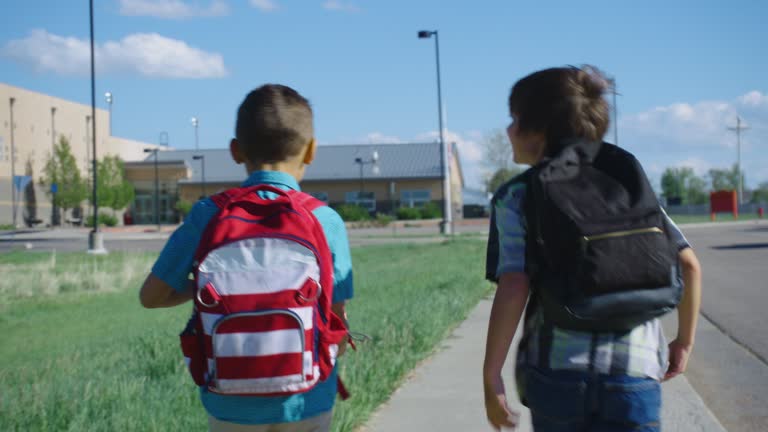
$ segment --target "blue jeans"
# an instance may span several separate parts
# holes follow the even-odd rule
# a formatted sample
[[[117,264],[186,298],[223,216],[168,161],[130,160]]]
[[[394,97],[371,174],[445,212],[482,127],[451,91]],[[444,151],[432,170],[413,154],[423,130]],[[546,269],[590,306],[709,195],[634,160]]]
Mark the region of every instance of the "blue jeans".
[[[642,432],[660,432],[661,389],[658,381],[648,378],[637,378],[624,375],[594,375],[587,372],[544,370],[532,367],[522,367],[518,372],[518,380],[524,403],[531,409],[534,432],[621,432],[625,431]]]

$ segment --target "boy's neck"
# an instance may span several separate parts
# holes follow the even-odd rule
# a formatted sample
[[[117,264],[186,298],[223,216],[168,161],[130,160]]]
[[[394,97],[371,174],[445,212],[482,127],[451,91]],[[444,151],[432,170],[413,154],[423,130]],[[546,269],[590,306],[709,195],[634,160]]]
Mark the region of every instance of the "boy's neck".
[[[305,165],[302,163],[300,164],[295,161],[283,161],[285,162],[269,163],[265,163],[253,164],[247,161],[245,164],[248,176],[252,175],[255,171],[275,171],[284,173],[290,175],[299,183],[303,178],[305,170]]]

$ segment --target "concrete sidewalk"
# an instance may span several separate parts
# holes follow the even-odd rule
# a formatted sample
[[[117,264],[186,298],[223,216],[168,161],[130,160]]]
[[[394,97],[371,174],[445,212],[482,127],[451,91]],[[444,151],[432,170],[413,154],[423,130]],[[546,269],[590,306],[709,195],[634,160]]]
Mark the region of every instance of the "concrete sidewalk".
[[[482,392],[481,373],[488,319],[492,300],[484,298],[464,322],[444,341],[438,353],[417,368],[386,404],[376,412],[363,430],[369,432],[426,431],[461,432],[492,431],[486,420]],[[710,432],[726,431],[704,404],[685,377],[681,376],[663,384],[662,430],[681,432],[705,431]],[[510,399],[513,409],[520,410],[522,423],[517,431],[531,431],[530,412],[518,402],[511,365],[514,361],[508,361],[504,373],[507,395]],[[513,351],[507,359],[514,359]]]

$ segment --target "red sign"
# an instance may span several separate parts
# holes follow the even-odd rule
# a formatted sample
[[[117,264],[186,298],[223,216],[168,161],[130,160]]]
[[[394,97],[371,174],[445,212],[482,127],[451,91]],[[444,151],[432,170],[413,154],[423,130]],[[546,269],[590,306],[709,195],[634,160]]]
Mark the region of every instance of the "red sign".
[[[713,220],[716,213],[725,212],[732,213],[735,219],[738,218],[738,206],[737,193],[734,191],[715,191],[710,194],[710,202],[711,210],[710,210]]]

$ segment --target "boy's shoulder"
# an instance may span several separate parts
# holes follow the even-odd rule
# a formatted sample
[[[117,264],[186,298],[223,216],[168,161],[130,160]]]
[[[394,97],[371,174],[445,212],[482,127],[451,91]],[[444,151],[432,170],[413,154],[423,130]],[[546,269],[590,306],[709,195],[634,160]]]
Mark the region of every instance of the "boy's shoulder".
[[[500,186],[493,195],[492,200],[492,204],[496,203],[500,200],[505,200],[512,196],[519,198],[525,193],[532,171],[531,167],[523,172],[515,176]]]

